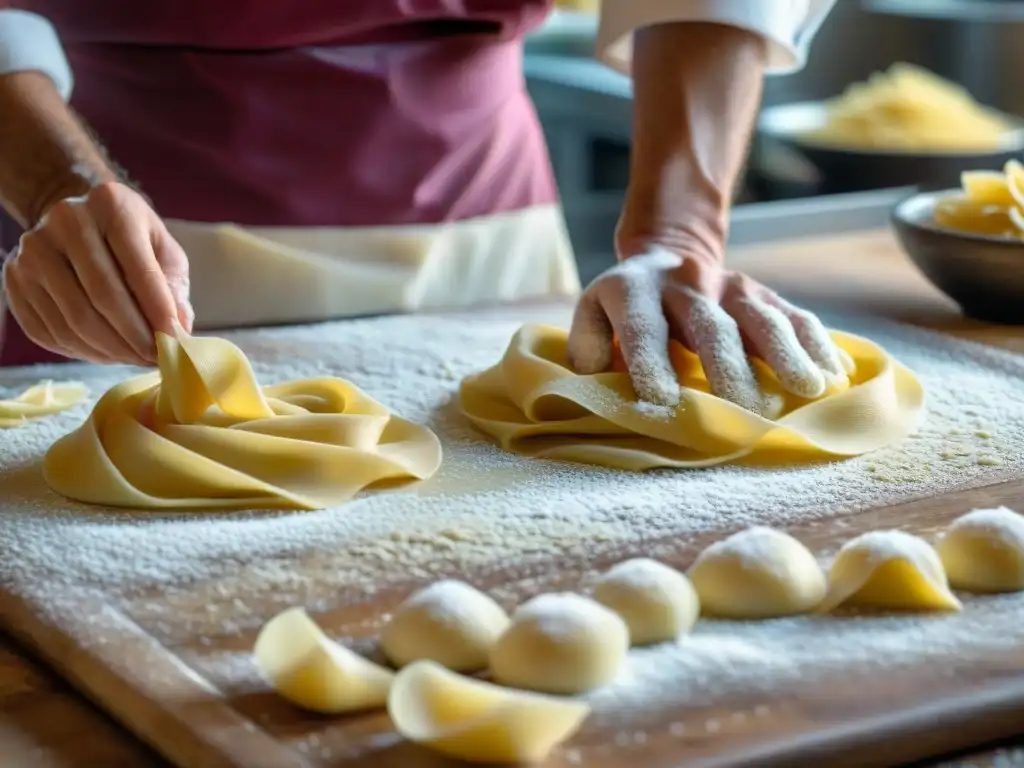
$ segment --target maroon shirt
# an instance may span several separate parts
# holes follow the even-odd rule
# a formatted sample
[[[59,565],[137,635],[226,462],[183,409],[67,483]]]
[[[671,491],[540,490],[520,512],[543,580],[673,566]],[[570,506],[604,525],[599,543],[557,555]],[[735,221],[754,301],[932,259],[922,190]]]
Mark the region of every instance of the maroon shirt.
[[[433,223],[466,219],[556,201],[556,190],[537,118],[527,95],[521,69],[522,36],[545,18],[551,0],[136,0],[14,0],[8,5],[42,14],[55,23],[77,79],[72,102],[165,217],[258,226],[361,226]],[[0,366],[53,358],[29,343],[9,317]],[[1,244],[11,248],[16,235],[7,224]]]

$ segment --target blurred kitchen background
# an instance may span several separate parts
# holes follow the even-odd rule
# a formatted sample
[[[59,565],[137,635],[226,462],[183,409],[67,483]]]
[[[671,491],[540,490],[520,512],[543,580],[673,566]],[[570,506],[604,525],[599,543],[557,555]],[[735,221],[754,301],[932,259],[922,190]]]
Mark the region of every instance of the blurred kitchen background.
[[[838,97],[849,85],[900,61],[916,64],[967,88],[978,102],[1017,115],[1024,115],[1024,94],[1018,74],[1024,66],[1024,0],[840,0],[816,38],[807,67],[795,74],[770,78],[766,85],[763,111],[779,105]],[[528,41],[525,66],[528,83],[546,132],[572,238],[585,281],[609,263],[612,233],[627,180],[630,121],[630,86],[628,80],[593,60],[594,14],[562,9]],[[742,225],[747,220],[765,221],[776,237],[789,220],[794,228],[809,225],[808,217],[775,215],[801,211],[801,200],[819,199],[823,195],[894,186],[888,178],[873,179],[841,167],[822,179],[820,172],[802,166],[799,159],[781,154],[762,134],[755,142],[738,202],[734,239],[754,239],[760,230]],[[929,181],[925,165],[912,183]]]

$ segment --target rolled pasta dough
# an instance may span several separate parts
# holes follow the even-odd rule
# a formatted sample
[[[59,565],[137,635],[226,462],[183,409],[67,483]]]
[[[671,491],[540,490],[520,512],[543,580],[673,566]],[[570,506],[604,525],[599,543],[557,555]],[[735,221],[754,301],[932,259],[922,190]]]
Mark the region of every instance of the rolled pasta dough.
[[[833,331],[833,340],[853,362],[849,388],[832,390],[817,401],[805,401],[786,393],[763,361],[753,360],[766,401],[774,405],[762,417],[713,395],[697,357],[674,341],[669,352],[681,386],[681,403],[674,409],[641,407],[626,373],[614,370],[594,375],[577,375],[570,367],[567,355],[567,332],[550,326],[525,325],[514,335],[500,363],[463,381],[460,390],[460,408],[472,423],[506,450],[533,457],[592,463],[620,469],[641,470],[656,467],[699,467],[738,461],[789,462],[858,455],[887,446],[914,431],[925,403],[923,389],[914,374],[867,339]]]
[[[867,532],[846,543],[838,552],[829,572],[829,590],[820,607],[820,611],[829,611],[843,605],[908,610],[961,610],[961,603],[950,590],[942,563],[934,548],[921,538],[898,530]]]
[[[989,509],[976,509],[956,519],[936,545],[936,549],[943,564],[950,583],[953,587],[976,592],[1010,592],[1024,590],[1024,516],[1004,507]]]
[[[332,714],[362,710],[384,705],[394,677],[393,673],[328,638],[302,608],[291,608],[270,620],[259,633],[254,648],[255,661],[279,694],[300,707],[321,713]]]
[[[490,649],[509,624],[509,616],[494,600],[466,583],[454,580],[441,580],[417,592],[396,608],[381,632],[382,648],[391,662],[400,667],[421,660],[431,660],[458,672],[477,672],[487,667]]]
[[[436,472],[441,460],[441,446],[433,432],[399,418],[345,380],[328,377],[260,387],[249,362],[239,348],[225,339],[192,337],[181,331],[178,337],[157,335],[159,371],[120,383],[102,396],[86,423],[56,442],[45,455],[44,472],[48,484],[58,493],[83,502],[139,508],[250,508],[273,507],[316,509],[345,501],[366,487],[384,481],[424,479]]]
[[[60,412],[80,403],[88,394],[88,390],[83,384],[71,382],[59,384],[49,380],[45,380],[31,387],[14,398],[0,401],[0,429],[18,427],[30,420]]]
[[[399,672],[388,697],[388,711],[397,731],[406,738],[452,758],[475,763],[516,764],[543,761],[554,747],[571,737],[589,715],[590,707],[585,702],[512,690],[456,674],[433,662],[419,660]]]
[[[693,587],[684,574],[662,563],[648,558],[636,558],[615,565],[598,579],[593,590],[594,599],[621,616],[627,625],[632,645],[642,645],[670,641],[692,628],[699,614],[699,600]]]
[[[585,692],[609,682],[616,676],[624,661],[629,648],[629,634],[627,626],[619,615],[589,598],[569,593],[540,595],[521,605],[513,614],[511,625],[492,648],[490,663],[492,675],[498,683],[528,690],[557,694],[573,694]]]
[[[826,581],[821,567],[811,552],[800,542],[786,533],[762,526],[756,526],[739,532],[711,545],[700,554],[687,573],[699,596],[702,611],[710,616],[737,619],[760,619],[805,613],[814,609],[825,595]]]

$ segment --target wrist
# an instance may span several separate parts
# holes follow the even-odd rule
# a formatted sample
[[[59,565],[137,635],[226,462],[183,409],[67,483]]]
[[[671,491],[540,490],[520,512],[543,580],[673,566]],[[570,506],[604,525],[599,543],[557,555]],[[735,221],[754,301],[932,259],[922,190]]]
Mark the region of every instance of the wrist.
[[[76,165],[69,168],[67,172],[56,177],[42,187],[27,211],[28,227],[35,226],[56,203],[69,198],[85,196],[94,188],[105,183],[118,181],[117,174],[108,168]]]
[[[707,262],[720,263],[724,261],[727,232],[728,207],[698,203],[694,196],[687,195],[671,196],[671,200],[655,199],[649,195],[628,193],[615,234],[616,255],[622,260],[647,252],[653,247],[663,248],[679,255],[694,257]]]

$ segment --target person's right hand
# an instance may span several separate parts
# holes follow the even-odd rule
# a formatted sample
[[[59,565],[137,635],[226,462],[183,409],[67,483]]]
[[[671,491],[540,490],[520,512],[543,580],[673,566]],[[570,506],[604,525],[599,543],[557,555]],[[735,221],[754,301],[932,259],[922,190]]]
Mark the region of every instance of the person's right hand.
[[[186,255],[144,198],[126,185],[110,182],[93,188],[86,196],[61,200],[48,209],[37,225],[23,235],[17,248],[4,264],[3,285],[13,314],[31,341],[57,354],[94,362],[146,364],[155,363],[155,331],[173,333],[175,321],[190,332],[194,316],[189,301],[189,269]]]

